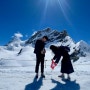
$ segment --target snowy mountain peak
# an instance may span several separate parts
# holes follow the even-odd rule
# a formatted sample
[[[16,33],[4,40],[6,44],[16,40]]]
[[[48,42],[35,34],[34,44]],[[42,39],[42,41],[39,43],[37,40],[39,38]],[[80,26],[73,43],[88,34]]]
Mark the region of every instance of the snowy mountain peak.
[[[15,37],[19,39],[20,38],[24,36],[22,34],[18,32],[19,33],[15,33],[14,36]]]
[[[85,57],[87,55],[85,51],[90,52],[90,47],[85,41],[81,40],[80,42],[76,43],[75,43],[71,37],[69,35],[66,30],[61,31],[61,32],[57,30],[53,30],[50,28],[46,28],[46,29],[35,32],[34,33],[26,42],[26,44],[32,44],[33,48],[34,47],[36,40],[41,38],[45,35],[47,35],[49,39],[48,44],[47,42],[46,47],[48,47],[52,44],[56,45],[57,46],[63,45],[66,46],[70,47],[70,51],[71,59],[73,59],[75,61],[79,59],[79,57],[83,57],[84,56]]]
[[[82,52],[86,52],[90,53],[90,46],[84,41],[83,40],[79,41],[76,45],[78,49],[79,47]]]
[[[20,42],[21,41],[21,37],[22,37],[24,36],[20,33],[15,33],[13,37],[12,35],[12,39],[10,40],[8,44],[11,43],[16,42]]]
[[[6,44],[7,48],[7,50],[14,50],[19,48],[17,47],[20,47],[24,45],[25,43],[25,42],[21,40],[21,36],[22,37],[24,36],[20,33],[15,33],[13,37],[12,35],[12,39]]]
[[[41,38],[46,35],[47,35],[50,40],[50,42],[54,42],[57,41],[58,42],[63,41],[63,39],[67,36],[68,36],[67,32],[68,31],[64,30],[60,32],[56,30],[53,30],[49,28],[42,30],[34,33],[27,41],[26,43],[29,44],[33,43],[34,44],[37,39]]]

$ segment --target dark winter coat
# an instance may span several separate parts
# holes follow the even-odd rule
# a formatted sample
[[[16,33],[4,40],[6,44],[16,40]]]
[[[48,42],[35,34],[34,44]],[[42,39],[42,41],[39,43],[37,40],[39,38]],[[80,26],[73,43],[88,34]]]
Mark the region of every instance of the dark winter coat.
[[[34,53],[37,54],[41,54],[41,52],[45,47],[45,43],[41,40],[37,40],[35,46]]]
[[[38,73],[39,71],[39,66],[41,62],[41,73],[45,72],[44,71],[44,61],[45,53],[42,54],[41,52],[46,49],[44,49],[45,47],[45,43],[41,40],[37,40],[35,46],[34,52],[36,55],[36,63],[35,72]]]
[[[65,46],[62,46],[58,47],[57,51],[53,59],[57,61],[54,62],[58,63],[62,55],[63,57],[63,58],[61,62],[61,72],[64,73],[70,74],[70,73],[74,72],[74,71],[70,58],[70,54],[69,56],[68,51],[69,51],[71,50],[67,47]]]

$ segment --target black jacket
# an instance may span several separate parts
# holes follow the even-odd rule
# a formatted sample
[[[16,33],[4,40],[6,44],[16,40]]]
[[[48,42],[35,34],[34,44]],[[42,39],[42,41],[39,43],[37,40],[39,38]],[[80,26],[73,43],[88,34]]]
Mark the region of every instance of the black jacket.
[[[41,52],[45,47],[45,43],[41,40],[37,40],[35,46],[34,53],[37,54],[41,54]]]
[[[69,54],[67,53],[71,50],[66,46],[60,46],[59,48],[58,46],[57,52],[56,52],[54,57],[52,58],[54,59],[56,63],[58,63],[61,57],[62,56],[68,58],[69,58]]]
[[[55,55],[53,59],[55,60],[55,63],[58,63],[62,55],[63,57],[61,63],[61,73],[65,73],[69,74],[73,72],[74,72],[74,70],[70,59],[70,55],[67,53],[70,51],[69,47],[65,46],[60,46],[59,48],[58,46],[57,53],[56,51]]]

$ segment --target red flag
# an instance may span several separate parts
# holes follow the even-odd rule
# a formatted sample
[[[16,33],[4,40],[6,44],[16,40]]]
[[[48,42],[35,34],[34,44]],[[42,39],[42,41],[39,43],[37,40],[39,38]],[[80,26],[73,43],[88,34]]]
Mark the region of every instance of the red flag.
[[[52,60],[51,67],[53,70],[57,64],[53,61],[55,60]]]

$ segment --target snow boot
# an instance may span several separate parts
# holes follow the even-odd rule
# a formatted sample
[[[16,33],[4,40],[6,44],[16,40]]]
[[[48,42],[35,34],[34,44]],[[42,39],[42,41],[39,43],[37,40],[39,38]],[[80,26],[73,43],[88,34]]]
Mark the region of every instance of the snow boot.
[[[64,78],[64,75],[60,75],[57,77]]]
[[[42,72],[41,77],[44,78],[45,78],[45,76]]]
[[[37,79],[38,78],[38,74],[36,74],[35,78]]]

